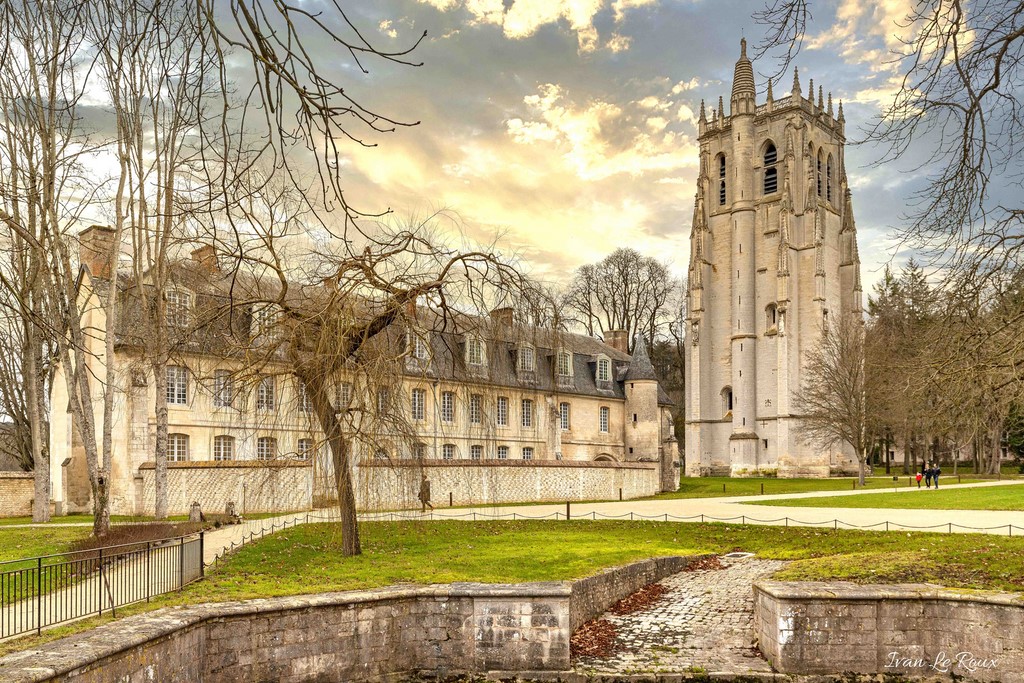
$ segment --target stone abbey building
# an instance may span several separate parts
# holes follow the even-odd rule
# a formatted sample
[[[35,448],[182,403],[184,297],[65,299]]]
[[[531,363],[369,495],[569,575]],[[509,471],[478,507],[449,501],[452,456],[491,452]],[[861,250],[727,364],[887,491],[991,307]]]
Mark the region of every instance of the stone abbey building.
[[[819,84],[816,102],[813,79],[805,96],[796,70],[790,95],[776,99],[769,82],[765,101],[758,105],[752,65],[742,40],[727,113],[722,102],[708,115],[702,102],[699,123],[699,172],[692,226],[688,289],[689,356],[687,366],[685,441],[688,476],[767,474],[823,477],[857,467],[853,453],[838,446],[828,449],[802,440],[797,396],[802,383],[802,358],[819,342],[823,326],[845,315],[861,316],[861,288],[855,223],[845,168],[845,121],[841,102],[836,111]]]

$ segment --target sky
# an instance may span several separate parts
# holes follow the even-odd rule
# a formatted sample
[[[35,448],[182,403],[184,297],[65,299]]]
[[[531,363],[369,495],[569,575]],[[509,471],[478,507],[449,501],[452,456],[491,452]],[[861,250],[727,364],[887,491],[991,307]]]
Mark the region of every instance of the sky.
[[[442,209],[444,229],[457,230],[475,242],[496,242],[503,251],[517,254],[538,279],[555,283],[567,281],[576,267],[599,260],[616,248],[627,246],[670,263],[674,273],[685,276],[698,161],[696,119],[702,97],[710,105],[729,95],[741,36],[754,46],[764,30],[750,18],[760,2],[733,0],[376,0],[345,7],[350,19],[380,48],[406,48],[425,30],[428,35],[410,57],[423,66],[411,67],[366,60],[367,75],[359,72],[346,55],[337,55],[337,66],[352,83],[350,92],[374,110],[416,125],[372,138],[373,147],[346,146],[344,184],[349,201],[365,211],[393,210],[396,220],[420,219]],[[817,2],[803,50],[796,60],[805,93],[809,78],[843,102],[847,123],[847,169],[857,223],[865,291],[878,279],[885,263],[904,261],[891,236],[921,178],[907,167],[875,164],[882,151],[855,143],[899,83],[888,53],[898,46],[899,22],[906,15],[912,0]],[[776,62],[754,63],[760,100]],[[787,94],[793,81],[791,71],[776,81],[775,93]]]

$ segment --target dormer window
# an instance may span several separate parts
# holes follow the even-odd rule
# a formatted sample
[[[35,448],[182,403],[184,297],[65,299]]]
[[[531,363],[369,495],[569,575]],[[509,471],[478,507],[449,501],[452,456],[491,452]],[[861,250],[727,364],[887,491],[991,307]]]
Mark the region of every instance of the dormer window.
[[[536,352],[533,346],[523,346],[519,348],[518,361],[518,370],[521,372],[534,372],[536,368]]]
[[[465,359],[467,364],[472,365],[483,365],[485,361],[484,344],[482,340],[478,337],[469,337],[466,342],[466,355]]]
[[[164,296],[165,302],[165,313],[167,324],[176,327],[188,327],[191,322],[192,296],[190,292],[178,289],[173,289],[166,292]]]
[[[597,362],[596,375],[596,380],[599,382],[611,382],[611,363],[610,359],[603,357],[599,357]]]
[[[258,337],[272,338],[277,336],[278,326],[280,319],[280,311],[274,304],[266,303],[253,305],[250,332],[253,338]]]
[[[557,370],[558,376],[564,378],[572,376],[572,354],[569,352],[564,350],[560,350],[557,355]]]
[[[407,353],[413,358],[420,361],[427,360],[429,355],[429,345],[426,338],[420,334],[415,332],[411,332],[407,334]]]

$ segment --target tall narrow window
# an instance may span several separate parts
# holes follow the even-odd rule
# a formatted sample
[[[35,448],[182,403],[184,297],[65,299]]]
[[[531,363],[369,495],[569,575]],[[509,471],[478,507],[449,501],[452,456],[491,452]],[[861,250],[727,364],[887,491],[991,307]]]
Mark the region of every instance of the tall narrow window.
[[[471,337],[467,340],[466,355],[466,360],[469,365],[482,365],[484,362],[484,350],[482,340],[476,337]]]
[[[217,370],[214,377],[213,396],[213,402],[215,407],[233,407],[234,395],[234,391],[233,378],[230,372],[225,370]]]
[[[474,444],[470,448],[470,456],[472,460],[481,460],[483,452],[483,446]]]
[[[304,413],[313,413],[313,403],[305,383],[299,381],[297,387],[300,410]]]
[[[598,382],[609,382],[611,378],[611,361],[605,358],[600,358],[597,363],[596,378]]]
[[[764,194],[767,195],[774,193],[778,190],[778,180],[776,164],[777,162],[777,151],[775,145],[769,142],[764,154]]]
[[[508,398],[500,395],[497,399],[496,421],[498,426],[508,426],[509,422],[508,408],[509,406]]]
[[[522,399],[521,404],[521,426],[524,428],[533,428],[533,401],[529,399]]]
[[[168,325],[179,327],[187,327],[190,323],[192,303],[192,297],[190,293],[179,290],[170,290],[165,293],[165,316]]]
[[[166,366],[166,376],[167,380],[166,395],[167,403],[174,405],[187,405],[188,401],[188,369],[182,366]]]
[[[820,198],[822,195],[823,165],[823,159],[821,150],[819,149],[816,162],[816,188],[817,194]]]
[[[562,351],[558,352],[557,365],[558,376],[564,378],[572,376],[572,354],[567,351]]]
[[[230,461],[234,459],[235,447],[235,441],[234,437],[226,435],[219,435],[214,437],[213,446],[213,459],[216,461]]]
[[[296,454],[298,459],[303,460],[307,460],[314,454],[314,440],[310,438],[299,438],[297,444]]]
[[[451,460],[455,459],[456,447],[452,444],[442,444],[442,460]]]
[[[723,409],[723,413],[727,414],[733,410],[733,405],[734,401],[733,394],[731,387],[724,387],[721,393]]]
[[[559,406],[560,427],[562,431],[568,431],[570,428],[570,404],[566,402],[561,402]]]
[[[522,460],[532,460],[534,456],[534,447],[522,447]]]
[[[426,394],[425,390],[413,388],[411,394],[411,407],[412,419],[417,421],[425,419],[425,406]]]
[[[832,202],[833,198],[833,158],[831,154],[827,158],[826,177],[826,194],[828,202]]]
[[[257,450],[256,455],[258,460],[272,460],[277,458],[277,440],[273,437],[259,437],[257,440]]]
[[[726,160],[724,155],[719,155],[718,160],[719,158],[719,199],[720,205],[726,205]]]
[[[600,406],[599,421],[599,428],[601,433],[609,433],[609,425],[610,411],[608,407]]]
[[[167,462],[184,462],[189,460],[189,436],[185,434],[175,433],[167,434]]]
[[[481,424],[482,420],[482,395],[475,394],[470,396],[469,407],[469,418],[471,424]]]
[[[427,454],[427,448],[426,444],[422,443],[417,443],[413,445],[412,453],[413,457],[418,460],[422,460],[426,458]]]
[[[414,358],[418,360],[427,360],[429,353],[428,344],[424,338],[413,332],[408,333],[408,353]]]
[[[497,451],[497,459],[502,460],[507,460],[509,455],[509,447],[502,445],[503,446],[498,446]]]
[[[275,377],[271,376],[266,376],[260,382],[257,388],[256,406],[257,410],[272,411],[276,409],[276,386]]]
[[[377,389],[376,398],[377,412],[382,415],[387,413],[389,408],[390,396],[389,392],[387,388],[382,387]]]
[[[536,354],[535,349],[531,346],[523,346],[519,348],[518,359],[518,369],[522,372],[531,372],[535,371],[536,363]]]
[[[453,423],[455,418],[455,396],[454,392],[446,391],[441,394],[441,401],[440,418],[442,422]]]
[[[349,382],[341,382],[336,387],[336,395],[335,399],[336,405],[336,410],[341,411],[347,410],[350,406],[352,395],[352,384]]]

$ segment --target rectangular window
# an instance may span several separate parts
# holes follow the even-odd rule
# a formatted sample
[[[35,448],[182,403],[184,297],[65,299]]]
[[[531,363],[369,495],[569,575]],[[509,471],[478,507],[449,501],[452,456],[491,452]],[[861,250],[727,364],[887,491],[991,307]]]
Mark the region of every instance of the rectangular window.
[[[256,455],[258,460],[274,460],[277,456],[277,440],[273,437],[259,437],[257,440],[257,451]]]
[[[229,371],[223,370],[219,370],[215,372],[213,391],[213,402],[215,407],[233,407],[234,393],[233,377]]]
[[[188,399],[188,372],[187,368],[180,366],[166,366],[166,373],[167,380],[166,395],[167,403],[174,405],[187,405]]]
[[[192,297],[189,293],[175,290],[166,292],[165,297],[166,304],[165,311],[166,320],[169,325],[177,327],[187,327],[190,322],[190,317]]]
[[[609,433],[609,414],[610,412],[608,407],[600,407],[600,414],[599,427],[601,433]]]
[[[533,401],[529,399],[522,399],[521,404],[521,426],[524,428],[533,428]]]
[[[441,400],[441,413],[440,418],[442,422],[453,423],[455,414],[455,393],[447,391],[442,393]]]
[[[424,460],[427,456],[427,449],[425,444],[421,443],[416,443],[418,444],[414,444],[412,452],[413,457],[418,460]]]
[[[451,460],[455,459],[455,446],[452,444],[442,444],[442,460]]]
[[[425,402],[426,392],[422,389],[413,389],[411,396],[412,420],[425,420]]]
[[[167,447],[167,462],[186,462],[189,458],[189,439],[188,435],[175,433],[168,434]]]
[[[271,376],[266,376],[260,382],[257,388],[257,393],[256,406],[257,410],[272,411],[276,409],[276,384],[275,377]]]
[[[310,438],[299,438],[297,444],[297,458],[303,460],[307,460],[314,452],[314,440]]]
[[[476,394],[470,396],[469,409],[470,424],[481,424],[482,420],[482,395],[474,395]]]
[[[234,437],[224,435],[214,436],[213,449],[213,459],[216,461],[230,461],[234,459],[234,451],[235,441]]]
[[[342,382],[336,386],[336,399],[335,397],[337,411],[347,410],[351,402],[352,392],[352,384],[349,382]]]
[[[471,445],[471,460],[481,460],[483,452],[483,445]]]
[[[508,426],[509,422],[508,411],[508,398],[502,396],[497,398],[497,413],[496,417],[497,425],[502,426]]]
[[[558,375],[561,377],[567,377],[572,375],[572,357],[571,353],[562,351],[558,355],[558,361],[557,365]]]
[[[598,360],[597,371],[597,381],[602,382],[606,382],[610,381],[610,360],[602,358]]]
[[[473,365],[482,365],[484,361],[483,346],[483,341],[477,338],[470,338],[467,343],[467,363]]]
[[[376,396],[377,414],[385,414],[388,412],[390,396],[387,388],[377,388]]]
[[[531,372],[535,371],[536,359],[535,349],[530,346],[524,346],[519,349],[519,370],[523,372]]]
[[[568,431],[570,428],[570,403],[564,402],[559,404],[559,408],[560,426],[562,431]]]
[[[313,413],[313,404],[307,388],[305,384],[300,381],[298,383],[298,393],[300,410],[305,413]]]
[[[416,360],[425,360],[428,358],[429,352],[428,346],[426,340],[415,334],[410,333],[409,344],[409,352]]]
[[[509,446],[498,446],[497,451],[497,458],[500,460],[504,460],[508,459],[509,455]]]
[[[532,460],[534,453],[534,447],[522,447],[522,460]]]

